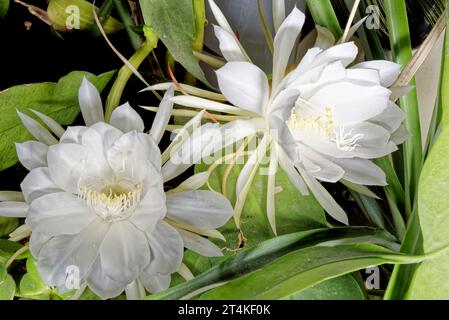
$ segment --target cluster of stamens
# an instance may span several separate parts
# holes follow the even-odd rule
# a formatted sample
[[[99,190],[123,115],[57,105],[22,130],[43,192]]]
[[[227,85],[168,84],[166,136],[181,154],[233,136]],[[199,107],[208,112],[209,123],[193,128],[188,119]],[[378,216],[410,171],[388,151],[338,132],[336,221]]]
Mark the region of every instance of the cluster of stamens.
[[[323,116],[319,115],[315,116],[308,116],[304,117],[298,116],[295,106],[292,111],[291,116],[287,123],[288,127],[291,129],[301,129],[315,132],[316,133],[328,137],[334,132],[336,126],[334,120],[333,113],[331,108],[326,108]]]

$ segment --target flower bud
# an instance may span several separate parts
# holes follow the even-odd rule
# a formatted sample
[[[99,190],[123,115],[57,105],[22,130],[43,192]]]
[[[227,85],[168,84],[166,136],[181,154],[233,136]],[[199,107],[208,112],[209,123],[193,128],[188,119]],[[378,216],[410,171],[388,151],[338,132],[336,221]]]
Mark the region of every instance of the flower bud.
[[[93,5],[87,1],[83,0],[50,0],[47,10],[48,17],[56,30],[63,32],[73,30],[89,30],[95,23],[92,7]],[[123,25],[116,19],[110,16],[103,24],[103,27],[106,33],[113,33],[123,29]]]

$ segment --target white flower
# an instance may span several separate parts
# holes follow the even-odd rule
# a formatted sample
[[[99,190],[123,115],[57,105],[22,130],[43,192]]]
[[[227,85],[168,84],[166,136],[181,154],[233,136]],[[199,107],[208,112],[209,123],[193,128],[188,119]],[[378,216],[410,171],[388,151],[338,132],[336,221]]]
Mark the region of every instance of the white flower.
[[[204,134],[197,135],[197,143],[211,130],[223,130],[226,141],[217,141],[215,149],[208,144],[208,151],[224,147],[236,141],[263,133],[263,140],[244,167],[238,179],[236,191],[237,198],[235,217],[238,226],[241,211],[253,177],[263,155],[270,149],[270,173],[279,166],[285,170],[293,184],[304,194],[310,189],[326,211],[335,219],[347,225],[348,220],[345,212],[318,181],[336,182],[342,179],[361,185],[386,185],[385,173],[370,160],[393,153],[408,136],[401,125],[405,117],[404,113],[390,100],[392,93],[389,89],[400,73],[399,65],[386,61],[370,61],[349,67],[356,57],[358,50],[354,43],[343,43],[324,50],[317,48],[310,49],[295,69],[289,73],[285,74],[291,54],[302,28],[305,18],[304,14],[295,8],[282,23],[275,36],[272,78],[271,86],[266,74],[258,67],[251,63],[225,18],[213,1],[208,1],[219,25],[214,27],[223,55],[229,61],[216,74],[220,90],[230,105],[192,96],[178,96],[171,99],[174,103],[191,108],[200,108],[232,114],[240,118],[223,125],[220,129],[216,126],[203,127]],[[275,190],[275,178],[268,176],[267,213],[272,229],[276,233],[274,200]],[[178,172],[180,166],[168,163],[162,169],[165,176]]]
[[[128,104],[118,107],[112,114],[110,124],[105,124],[100,97],[94,86],[85,79],[79,91],[80,107],[87,126],[70,127],[65,131],[50,118],[40,115],[54,133],[59,132],[60,138],[59,143],[50,132],[26,115],[19,113],[25,125],[40,142],[32,141],[17,145],[19,159],[30,172],[21,184],[25,202],[4,202],[0,204],[3,213],[13,216],[26,216],[26,224],[31,230],[30,249],[37,262],[39,271],[45,283],[64,289],[67,269],[73,266],[77,268],[81,282],[86,282],[91,289],[102,298],[115,297],[126,289],[137,288],[140,282],[150,293],[166,289],[170,283],[171,274],[178,271],[182,262],[184,246],[206,256],[220,256],[222,250],[201,235],[223,237],[214,229],[223,226],[232,215],[233,210],[228,200],[222,196],[208,191],[192,190],[201,186],[207,177],[201,174],[193,177],[171,192],[164,192],[161,170],[161,155],[157,144],[161,138],[168,120],[172,105],[169,99],[173,94],[173,90],[169,90],[161,103],[160,111],[150,134],[143,133],[144,123],[138,114]]]

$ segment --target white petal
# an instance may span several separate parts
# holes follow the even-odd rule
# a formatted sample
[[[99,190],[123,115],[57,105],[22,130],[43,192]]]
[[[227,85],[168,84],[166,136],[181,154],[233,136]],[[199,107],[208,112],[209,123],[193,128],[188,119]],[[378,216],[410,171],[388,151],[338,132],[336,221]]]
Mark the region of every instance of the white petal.
[[[87,207],[83,201],[74,195],[64,192],[59,192],[46,195],[39,198],[33,201],[30,206],[29,213],[26,220],[26,224],[34,231],[53,236],[77,234],[98,217],[93,210]]]
[[[41,167],[33,170],[25,177],[20,186],[27,203],[31,203],[38,198],[51,193],[61,192],[62,190],[51,180],[49,169],[46,167]]]
[[[394,84],[400,74],[401,70],[401,66],[396,63],[384,60],[375,60],[359,63],[351,68],[359,68],[370,69],[378,71],[379,75],[380,75],[381,85],[385,87],[389,87]]]
[[[269,168],[267,183],[267,199],[266,203],[267,207],[267,217],[273,232],[277,237],[276,222],[276,205],[275,200],[276,178],[276,174],[278,167],[278,148],[276,144],[273,144],[271,150]]]
[[[124,220],[113,223],[109,229],[100,248],[100,256],[102,265],[105,275],[118,282],[127,284],[137,279],[139,274],[150,261],[150,253],[147,240],[143,232],[142,232],[129,222]]]
[[[235,36],[222,28],[214,25],[214,29],[215,35],[219,41],[219,47],[221,52],[223,56],[228,62],[237,61],[247,61],[247,60]]]
[[[269,86],[267,78],[264,72],[256,66],[247,62],[230,62],[216,71],[218,83],[220,90],[228,100],[230,102],[234,105],[246,110],[259,114],[263,114],[266,105],[269,97]]]
[[[291,53],[296,43],[296,41],[300,33],[305,21],[305,15],[295,7],[290,14],[289,14],[280,27],[274,39],[273,73],[272,87],[276,88],[284,77]]]
[[[180,192],[184,191],[197,190],[201,188],[208,180],[210,176],[210,172],[205,171],[194,175],[188,178],[173,190],[173,192]]]
[[[218,257],[223,256],[221,249],[206,238],[202,237],[191,232],[186,231],[181,229],[178,229],[184,242],[184,246],[189,249],[203,256],[208,257]]]
[[[411,137],[411,134],[406,130],[404,126],[400,126],[393,134],[392,133],[391,140],[394,144],[399,145],[403,143]]]
[[[70,128],[69,126],[60,140],[60,143],[72,143],[81,144],[83,135],[88,129],[88,127],[82,126],[71,126]]]
[[[295,89],[287,88],[289,89],[282,90],[270,104],[268,111],[270,113],[277,116],[281,119],[288,119],[294,106],[296,101],[300,94],[299,90]]]
[[[376,186],[387,186],[386,176],[382,169],[381,169],[371,161],[362,159],[355,158],[353,159],[333,159],[334,163],[335,162],[345,170],[344,179],[359,185]]]
[[[61,138],[63,135],[65,131],[63,127],[57,122],[52,118],[35,110],[31,109],[30,110],[38,116],[48,127],[58,138]]]
[[[285,19],[285,2],[283,1],[276,0],[272,0],[273,21],[273,22],[276,33],[278,31],[282,23]]]
[[[316,57],[308,68],[311,68],[337,61],[341,61],[345,67],[352,63],[356,58],[358,53],[358,49],[356,45],[352,42],[348,42],[343,44],[337,45],[325,50],[318,55]]]
[[[36,232],[32,232],[31,235],[29,244],[31,255],[32,253],[33,257],[38,257],[41,249],[52,237],[48,235],[41,233]]]
[[[143,132],[144,130],[144,123],[142,119],[138,113],[128,104],[130,103],[126,103],[118,107],[112,112],[110,120],[110,124],[115,127],[119,129],[124,133],[132,131]]]
[[[280,148],[278,149],[279,153],[279,164],[281,167],[286,173],[291,183],[300,191],[302,195],[309,195],[309,193],[306,185],[304,181],[294,166],[288,158],[284,151]]]
[[[196,190],[192,191],[182,192],[167,195],[167,216],[173,220],[202,229],[214,229],[223,226],[231,217],[233,213],[233,209],[229,201],[223,196],[210,191],[200,190]]]
[[[248,111],[226,104],[205,99],[192,96],[187,96],[183,95],[181,96],[175,96],[170,100],[174,103],[186,107],[200,109],[205,109],[211,111],[221,112],[226,113],[237,115],[248,115]]]
[[[312,64],[315,59],[322,51],[320,48],[312,48],[307,51],[307,52],[298,65],[295,69],[296,70],[292,71],[284,81],[286,81],[288,85],[298,79],[298,77],[308,70]]]
[[[392,102],[396,102],[401,97],[406,95],[415,88],[414,86],[410,85],[406,86],[402,86],[398,87],[398,86],[388,88],[392,91],[390,98],[390,99]]]
[[[245,120],[235,120],[224,124],[221,128],[223,136],[223,143],[221,148],[225,148],[238,142],[247,137],[251,136],[255,134],[260,130],[265,129],[266,125],[263,118],[255,118],[257,119]]]
[[[300,166],[297,166],[298,169],[315,197],[321,205],[326,212],[332,217],[343,224],[348,225],[349,223],[348,218],[344,210],[340,206],[333,198],[325,188],[312,177]]]
[[[80,108],[83,117],[85,122],[86,126],[90,126],[98,122],[104,122],[104,113],[100,95],[98,91],[94,85],[88,81],[85,76],[80,87],[78,95]]]
[[[73,270],[78,270],[81,283],[86,278],[99,253],[99,248],[110,225],[99,218],[98,218],[76,235],[63,235],[51,238],[41,248],[37,257],[38,269],[43,281],[48,285],[61,286],[66,283],[67,273]]]
[[[395,132],[401,125],[406,118],[405,112],[400,109],[396,104],[390,102],[387,108],[380,114],[369,120],[385,128],[391,133]]]
[[[143,274],[147,276],[152,276],[160,273],[169,274],[177,271],[182,261],[184,249],[184,245],[181,237],[178,231],[165,222],[164,221],[160,221],[152,232],[147,232],[146,234],[150,248],[152,258],[148,266],[144,269]]]
[[[171,280],[171,275],[169,274],[165,274],[149,275],[145,273],[143,273],[140,277],[141,282],[150,293],[154,293],[158,292],[163,291],[169,288]]]
[[[166,197],[163,189],[162,184],[150,188],[132,215],[129,220],[139,229],[142,231],[148,232],[153,231],[159,221],[165,217],[167,211],[166,204]]]
[[[24,167],[30,171],[34,169],[39,167],[43,167],[47,166],[47,158],[48,146],[43,143],[35,141],[27,141],[23,143],[16,143],[16,150],[19,160]]]
[[[150,134],[158,145],[165,131],[165,129],[169,122],[173,108],[173,101],[170,99],[174,97],[175,86],[171,85],[166,92],[160,104],[157,112],[153,121],[152,128],[151,126]]]
[[[301,144],[299,146],[299,150],[303,164],[306,170],[314,177],[319,180],[326,182],[334,183],[340,180],[344,175],[345,171],[341,167],[329,160],[322,156],[318,153],[307,147]]]
[[[119,295],[124,291],[126,284],[114,280],[106,275],[103,270],[100,257],[98,257],[95,262],[87,278],[87,283],[90,289],[97,295],[103,299],[110,299],[115,297]]]
[[[31,134],[31,135],[39,141],[45,144],[50,145],[57,144],[58,140],[45,128],[36,121],[28,116],[18,111],[17,112],[23,124],[26,128]]]
[[[84,146],[89,147],[93,153],[97,154],[100,159],[97,161],[106,161],[106,155],[107,151],[118,139],[124,135],[122,131],[110,125],[103,122],[98,122],[90,127],[82,133],[81,142]],[[107,162],[101,165],[107,165]]]
[[[8,201],[4,202],[0,202],[0,216],[7,217],[16,217],[20,218],[25,217],[27,216],[29,207],[28,206],[25,202],[11,201]]]

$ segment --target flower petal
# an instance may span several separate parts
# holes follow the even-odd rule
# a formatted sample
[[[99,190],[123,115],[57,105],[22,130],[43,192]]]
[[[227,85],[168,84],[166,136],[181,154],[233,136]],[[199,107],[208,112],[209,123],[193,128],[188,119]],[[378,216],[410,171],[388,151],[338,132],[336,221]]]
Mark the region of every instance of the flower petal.
[[[97,258],[86,280],[89,287],[94,293],[103,299],[110,299],[115,297],[121,294],[124,290],[127,284],[120,282],[114,280],[106,275],[103,270],[100,257]]]
[[[356,58],[358,53],[358,49],[354,42],[349,42],[337,45],[323,51],[317,55],[309,67],[310,69],[316,67],[337,61],[341,61],[344,66],[346,67],[352,63]]]
[[[150,293],[155,293],[163,291],[169,288],[171,280],[171,275],[169,274],[165,274],[149,275],[145,273],[143,273],[140,277],[141,282]]]
[[[331,160],[337,164],[345,170],[344,179],[359,185],[374,186],[387,186],[386,176],[383,170],[381,169],[371,161],[362,159],[355,158],[351,159],[335,159]]]
[[[291,54],[305,21],[305,15],[295,7],[283,22],[280,27],[274,39],[273,73],[272,87],[276,88],[284,77],[287,65],[288,65]]]
[[[128,221],[124,220],[111,224],[110,229],[107,233],[100,248],[100,256],[103,269],[105,275],[118,282],[128,284],[135,280],[141,272],[150,261],[150,253],[147,239],[143,233]]]
[[[285,2],[283,1],[274,0],[272,2],[273,20],[274,28],[277,33],[279,29],[285,19]]]
[[[178,229],[178,233],[179,232],[184,242],[184,246],[189,249],[203,256],[208,257],[217,257],[224,256],[220,248],[207,239],[191,232],[185,231],[187,230]]]
[[[152,258],[150,262],[143,271],[142,274],[147,277],[156,275],[161,273],[165,274],[169,274],[177,271],[181,265],[184,251],[184,245],[181,237],[178,231],[164,221],[160,221],[152,232],[146,232],[146,236],[149,244]]]
[[[406,118],[405,112],[401,109],[394,103],[390,102],[387,108],[380,114],[370,120],[370,121],[383,127],[391,133],[395,132],[401,125]]]
[[[233,213],[233,209],[229,201],[224,196],[205,190],[195,190],[193,191],[181,192],[168,195],[167,198],[167,216],[173,220],[202,229],[214,229],[223,226],[231,217]]]
[[[29,109],[38,116],[48,127],[58,138],[61,138],[63,135],[65,131],[63,127],[57,122],[52,118],[44,114],[32,109]]]
[[[47,145],[51,145],[59,143],[58,142],[58,140],[45,128],[36,121],[28,116],[24,114],[19,111],[17,111],[18,114],[23,124],[26,128],[31,134],[31,135],[39,141]]]
[[[31,203],[28,216],[25,223],[34,231],[53,236],[77,234],[98,217],[94,211],[87,207],[83,201],[74,195],[64,192],[59,192],[45,195],[36,199]]]
[[[320,154],[301,144],[299,144],[299,150],[304,168],[314,177],[319,180],[326,182],[334,183],[338,181],[343,178],[345,171],[339,166],[331,161],[320,155]]]
[[[125,103],[125,104],[118,107],[112,112],[111,117],[109,123],[113,126],[119,129],[125,133],[132,131],[143,132],[144,130],[144,123],[142,119],[138,113],[131,107],[129,103]]]
[[[158,110],[156,114],[149,134],[151,135],[157,144],[159,144],[161,140],[167,126],[169,122],[173,108],[173,101],[170,99],[174,97],[175,86],[171,85],[166,92],[159,106]]]
[[[78,95],[80,108],[83,118],[85,122],[86,126],[90,126],[98,122],[104,122],[104,114],[103,107],[100,95],[96,87],[91,83],[84,77],[79,90]]]
[[[269,96],[269,86],[267,78],[264,72],[256,66],[247,62],[229,62],[216,72],[220,90],[228,100],[234,105],[246,110],[259,114],[263,114],[265,106],[267,105]]]
[[[162,179],[161,184],[150,188],[142,200],[139,205],[135,210],[129,220],[139,229],[142,231],[150,231],[154,229],[159,221],[165,217],[167,211],[166,204],[166,197],[162,185]]]
[[[88,274],[98,255],[100,246],[109,228],[109,224],[105,222],[102,219],[98,218],[76,235],[63,235],[52,238],[45,243],[40,250],[37,257],[38,269],[43,281],[48,285],[61,286],[66,283],[67,274],[71,269],[79,271],[79,275],[81,283],[85,279]]]
[[[24,167],[30,171],[34,169],[39,167],[43,167],[47,166],[47,159],[48,145],[40,142],[34,141],[27,141],[23,143],[16,143],[16,150],[19,160]]]
[[[223,56],[228,62],[237,61],[248,61],[241,49],[241,47],[238,42],[234,35],[230,33],[222,28],[214,25],[214,29],[215,35],[219,41],[219,47],[221,52]]]
[[[90,128],[83,126],[69,126],[60,140],[60,143],[72,143],[81,144],[82,142],[82,138],[83,134]]]
[[[60,192],[63,191],[52,181],[48,167],[42,167],[34,169],[25,177],[20,186],[27,203],[31,203],[38,198],[48,194]]]
[[[20,218],[25,217],[27,216],[29,207],[28,206],[25,202],[11,201],[7,201],[3,202],[0,202],[0,216],[7,217],[16,217]]]
[[[181,95],[179,96],[175,96],[170,100],[174,103],[186,107],[200,109],[205,109],[211,111],[221,112],[226,113],[237,115],[248,115],[248,111],[231,105],[213,101],[211,100],[190,96]]]
[[[279,155],[278,160],[279,160],[279,164],[281,167],[286,173],[291,183],[300,191],[302,195],[309,195],[309,193],[306,185],[303,179],[298,172],[285,153],[282,149],[283,148],[278,148]]]
[[[400,74],[401,70],[401,66],[396,63],[384,60],[371,60],[373,61],[368,61],[357,64],[352,67],[354,69],[360,68],[376,70],[379,74],[381,83],[381,85],[387,88],[394,84]]]

